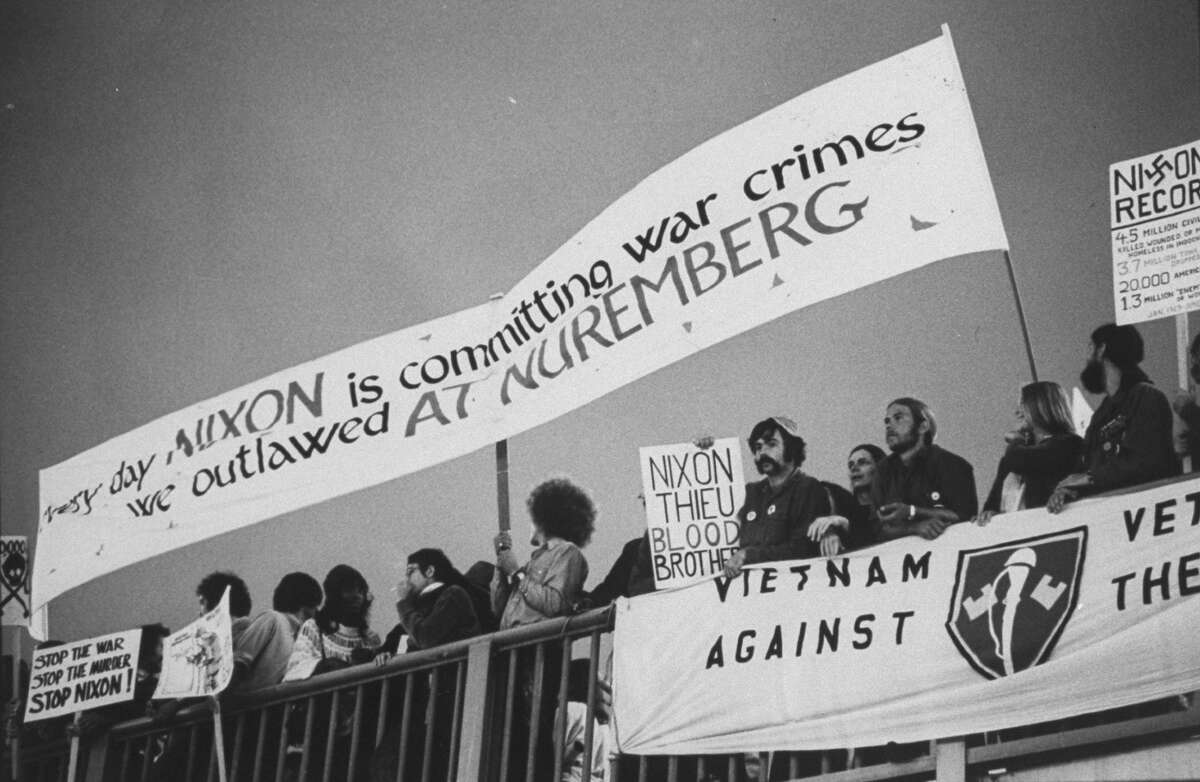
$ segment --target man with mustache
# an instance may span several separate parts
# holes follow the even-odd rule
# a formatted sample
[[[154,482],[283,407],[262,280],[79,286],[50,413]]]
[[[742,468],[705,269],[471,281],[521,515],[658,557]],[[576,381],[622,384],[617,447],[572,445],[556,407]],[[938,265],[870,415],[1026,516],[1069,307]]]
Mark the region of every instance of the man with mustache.
[[[740,521],[740,547],[725,563],[724,572],[727,577],[734,577],[747,565],[759,563],[836,554],[843,548],[841,536],[846,533],[840,526],[828,525],[815,540],[808,534],[814,521],[832,513],[827,493],[818,481],[799,470],[805,458],[805,444],[794,421],[786,417],[776,416],[758,422],[753,428],[748,439],[757,470],[765,477],[761,481],[747,484],[744,504],[737,514]]]
[[[1137,329],[1130,325],[1104,324],[1092,333],[1087,363],[1080,376],[1083,387],[1091,393],[1105,395],[1099,407],[1094,413],[1084,438],[1084,471],[1067,476],[1057,486],[1047,502],[1047,509],[1054,514],[1060,512],[1066,503],[1081,496],[1171,477],[1179,473],[1179,465],[1174,451],[1172,409],[1166,395],[1155,387],[1139,366],[1144,357],[1144,343]]]
[[[885,439],[891,453],[877,464],[871,491],[871,500],[875,510],[877,540],[888,540],[913,534],[930,541],[941,535],[949,525],[975,516],[979,507],[972,467],[965,459],[934,444],[937,428],[933,413],[925,403],[910,397],[894,399],[888,406],[885,415]]]

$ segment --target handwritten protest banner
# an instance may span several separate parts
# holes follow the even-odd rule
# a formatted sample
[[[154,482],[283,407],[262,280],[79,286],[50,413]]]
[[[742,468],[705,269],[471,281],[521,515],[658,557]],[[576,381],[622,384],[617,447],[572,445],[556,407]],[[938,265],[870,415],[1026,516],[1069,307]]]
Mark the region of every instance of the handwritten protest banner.
[[[729,753],[768,747],[800,750],[913,741],[1002,729],[1038,720],[1052,720],[1200,689],[1200,650],[1195,632],[1200,616],[1200,477],[1124,495],[1080,501],[1057,516],[1040,509],[997,516],[987,527],[957,523],[935,541],[908,538],[834,558],[789,561],[753,566],[732,580],[721,577],[682,589],[618,601],[614,643],[614,698],[621,751],[639,754]]]
[[[229,589],[227,588],[218,606],[164,640],[164,652],[162,668],[153,699],[215,696],[226,688],[232,676],[234,663],[231,621],[229,610]]]
[[[1199,141],[1113,164],[1109,171],[1111,229],[1115,311],[1118,324],[1130,324],[1190,311],[1200,307],[1200,145]]]
[[[1008,247],[953,49],[945,35],[808,92],[712,139],[658,170],[614,203],[499,299],[365,342],[280,372],[147,424],[40,472],[40,516],[32,596],[35,607],[92,578],[154,555],[440,463],[552,420],[638,378],[786,313],[948,257]]]
[[[48,719],[130,700],[134,697],[141,630],[130,630],[34,651],[31,663],[31,677],[25,715],[26,722]]]
[[[742,470],[740,442],[735,438],[715,440],[711,448],[701,449],[690,443],[644,447],[639,452],[652,564],[656,589],[685,585],[709,578],[720,572],[726,558],[738,549],[739,525],[736,514],[744,499],[745,487]]]
[[[29,626],[31,613],[29,553],[28,543],[25,536],[7,536],[0,536],[0,608],[2,612],[0,623],[4,626]]]

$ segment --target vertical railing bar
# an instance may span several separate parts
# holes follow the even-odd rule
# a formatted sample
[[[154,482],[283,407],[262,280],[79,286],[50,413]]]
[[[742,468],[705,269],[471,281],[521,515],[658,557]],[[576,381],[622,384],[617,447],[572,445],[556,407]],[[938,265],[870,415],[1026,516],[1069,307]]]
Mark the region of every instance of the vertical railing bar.
[[[425,733],[423,743],[423,754],[420,778],[422,782],[429,782],[429,778],[432,760],[433,737],[435,732],[436,706],[440,674],[440,668],[434,667],[429,673],[429,691],[424,718],[425,726]]]
[[[256,733],[255,748],[251,776],[251,782],[261,782],[262,769],[264,750],[269,738],[267,734],[268,728],[268,716],[269,708],[258,708],[258,729]]]
[[[326,741],[322,774],[322,782],[331,782],[331,778],[334,750],[339,720],[338,715],[341,698],[341,689],[334,689],[331,695],[331,705],[329,715],[329,723],[326,732]]]
[[[240,763],[240,757],[242,749],[244,745],[244,737],[246,717],[246,713],[244,712],[237,716],[236,726],[234,733],[234,737],[233,756],[230,762],[229,777],[237,780]],[[214,734],[214,742],[217,737]]]
[[[217,765],[218,759],[215,742],[217,737],[214,735],[213,740],[210,744],[210,750],[206,778],[206,782],[215,782],[217,777]]]
[[[391,679],[387,678],[381,680],[379,708],[377,714],[377,722],[374,743],[374,747],[378,748],[382,741],[386,725],[386,710],[389,699]]]
[[[798,777],[800,773],[799,767],[800,765],[800,758],[798,754],[793,752],[789,757],[789,776],[792,778]]]
[[[562,772],[562,764],[567,722],[566,718],[568,693],[567,689],[571,656],[571,639],[564,635],[560,651],[560,672],[553,725],[554,773],[553,779],[560,779]]]
[[[517,655],[517,649],[509,649],[508,654],[507,681],[502,728],[500,775],[500,782],[507,782],[512,740],[512,721],[516,681]]]
[[[729,780],[733,780],[737,779],[737,769],[735,756],[731,755],[728,757],[727,770],[727,777]]]
[[[152,754],[151,749],[153,741],[153,734],[146,735],[146,743],[144,749],[141,769],[139,779],[144,781],[148,778],[149,774],[151,758]]]
[[[697,756],[697,778],[702,780],[705,775],[707,768],[707,756],[703,755]]]
[[[314,714],[316,703],[316,696],[309,696],[306,701],[305,725],[302,746],[300,765],[300,773],[299,777],[303,782],[307,782],[308,776],[308,768],[311,757],[311,743],[314,724]]]
[[[527,747],[525,782],[534,782],[535,759],[540,723],[541,702],[545,669],[545,642],[538,642],[536,648],[533,680],[532,684],[533,688],[529,723],[529,731]]]
[[[401,733],[397,771],[397,782],[404,782],[405,770],[407,762],[407,754],[411,724],[412,691],[415,685],[415,674],[405,674],[405,688],[400,726]]]
[[[286,702],[280,706],[280,728],[276,751],[276,768],[274,782],[283,782],[284,769],[286,764],[287,754],[287,734],[288,722],[293,710],[293,702]]]
[[[355,779],[355,770],[358,758],[358,748],[361,732],[361,723],[362,719],[364,690],[365,685],[359,684],[355,690],[355,700],[350,741],[349,756],[346,779],[351,780]]]
[[[454,782],[457,769],[462,727],[465,683],[466,675],[466,660],[456,662],[456,676],[451,727],[451,738],[449,762],[447,766],[447,776],[445,782]]]
[[[583,780],[590,782],[593,765],[592,761],[597,690],[597,672],[600,644],[600,631],[592,631],[589,648],[588,683],[586,700],[583,761],[584,765]]]
[[[120,778],[123,780],[128,778],[129,767],[132,754],[132,739],[128,739],[122,743],[122,751],[120,767]]]
[[[678,756],[672,754],[668,759],[667,782],[678,782]]]
[[[186,760],[185,782],[192,782],[194,770],[196,765],[198,726],[194,724],[189,727],[187,735],[188,745]],[[166,734],[166,746],[169,748],[171,744],[175,739],[178,731],[171,731]]]
[[[638,782],[646,782],[647,772],[647,756],[644,755],[639,756],[638,773]]]

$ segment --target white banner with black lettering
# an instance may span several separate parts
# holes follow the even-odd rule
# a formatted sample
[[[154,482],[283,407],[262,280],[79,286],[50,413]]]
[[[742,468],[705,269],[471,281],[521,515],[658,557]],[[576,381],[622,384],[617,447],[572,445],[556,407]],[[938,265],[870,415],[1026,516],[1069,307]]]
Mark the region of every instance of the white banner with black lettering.
[[[833,559],[802,560],[756,566],[731,581],[724,578],[618,602],[614,647],[614,682],[617,731],[622,751],[637,754],[731,753],[766,748],[804,750],[924,740],[999,729],[1144,701],[1200,689],[1200,478],[1120,496],[1081,501],[1057,516],[1036,509],[997,517],[986,527],[958,523],[933,542],[910,538]]]
[[[104,573],[175,548],[434,465],[546,422],[673,362],[786,313],[947,257],[1008,247],[954,51],[946,35],[798,96],[712,139],[661,168],[600,214],[498,300],[389,334],[278,373],[144,425],[41,472],[38,540],[33,585],[35,607]]]

